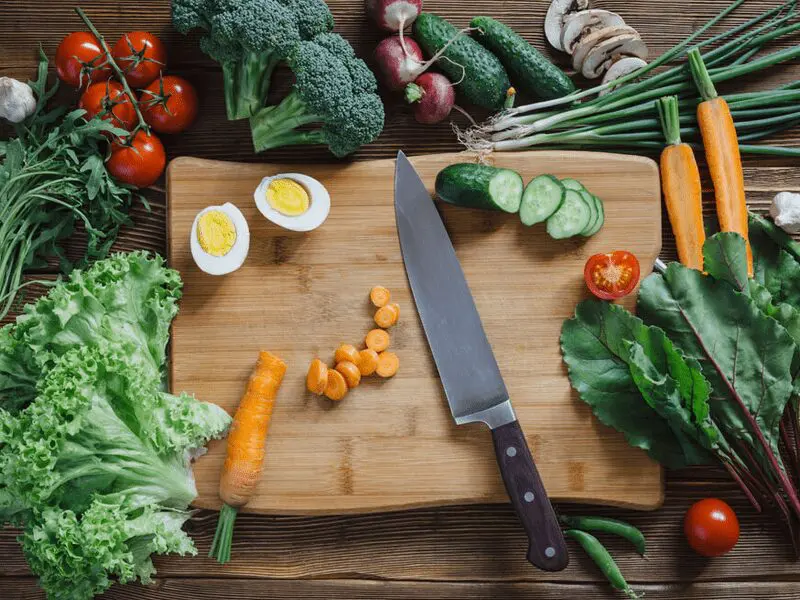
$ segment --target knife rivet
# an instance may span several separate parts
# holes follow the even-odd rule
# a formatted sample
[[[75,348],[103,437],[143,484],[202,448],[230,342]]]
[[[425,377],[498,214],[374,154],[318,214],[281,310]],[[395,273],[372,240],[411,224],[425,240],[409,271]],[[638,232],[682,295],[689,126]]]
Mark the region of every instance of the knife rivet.
[[[506,449],[506,453],[508,457],[515,457],[517,453],[517,451],[515,447],[511,446]]]
[[[529,491],[524,494],[524,500],[529,503],[533,502],[534,498],[534,493],[530,491]]]
[[[554,548],[552,547],[547,547],[544,552],[546,557],[548,558],[552,558],[555,556],[556,552]]]

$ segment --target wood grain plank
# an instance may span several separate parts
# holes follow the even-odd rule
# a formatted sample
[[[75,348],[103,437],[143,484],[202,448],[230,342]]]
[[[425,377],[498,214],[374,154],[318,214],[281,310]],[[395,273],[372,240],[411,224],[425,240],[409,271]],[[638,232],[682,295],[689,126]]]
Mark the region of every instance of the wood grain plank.
[[[562,600],[566,598],[579,598],[587,600],[606,600],[620,597],[619,592],[614,592],[606,583],[588,584],[565,584],[548,582],[526,583],[458,583],[373,581],[353,579],[329,580],[267,580],[199,578],[191,580],[158,578],[153,584],[147,586],[137,585],[115,586],[102,597],[106,600],[214,600],[220,598],[231,600],[285,600],[289,598],[301,598],[305,600],[458,600]],[[634,588],[648,597],[663,600],[683,600],[687,598],[703,598],[707,600],[796,600],[800,591],[800,584],[781,582],[747,583],[726,582],[679,585],[640,584]],[[9,600],[43,600],[44,596],[31,578],[9,578],[0,581],[0,597]]]
[[[314,517],[283,517],[243,514],[238,518],[233,550],[234,561],[223,566],[206,557],[216,527],[216,512],[200,511],[186,527],[198,546],[197,557],[160,557],[155,560],[160,577],[357,578],[393,580],[469,582],[486,580],[498,582],[541,581],[589,583],[603,580],[592,563],[578,558],[578,550],[570,550],[576,559],[564,573],[548,575],[531,568],[523,556],[527,541],[509,505],[481,505],[449,507],[370,515]],[[739,492],[723,473],[706,469],[672,472],[667,484],[667,503],[656,513],[603,509],[595,506],[559,507],[570,514],[599,514],[624,519],[640,528],[648,540],[648,560],[640,559],[627,543],[617,538],[601,537],[629,580],[638,583],[677,584],[681,582],[760,581],[800,581],[784,526],[774,514],[756,515]],[[708,561],[691,552],[682,536],[682,517],[689,504],[709,495],[726,500],[738,514],[741,524],[741,541],[729,555]],[[12,529],[0,532],[0,576],[23,576],[29,574]]]

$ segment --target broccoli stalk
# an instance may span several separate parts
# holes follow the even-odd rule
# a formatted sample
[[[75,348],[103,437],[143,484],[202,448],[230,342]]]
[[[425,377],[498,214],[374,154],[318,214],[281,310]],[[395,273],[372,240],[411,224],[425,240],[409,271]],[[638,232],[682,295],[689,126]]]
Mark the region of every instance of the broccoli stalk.
[[[264,105],[270,86],[272,73],[283,57],[271,52],[244,52],[241,56],[237,56],[234,60],[226,60],[221,62],[223,72],[224,94],[227,116],[228,120],[235,120],[247,118],[259,111]]]
[[[250,120],[255,151],[259,152],[284,146],[303,144],[320,144],[325,143],[321,129],[303,130],[296,129],[308,125],[321,123],[323,120],[321,116],[311,113],[297,90],[292,90],[279,105],[267,107],[257,112]]]
[[[250,122],[254,147],[257,152],[289,145],[306,144],[326,144],[333,154],[340,157],[351,153],[361,146],[374,140],[383,129],[384,117],[383,105],[376,92],[377,84],[373,75],[362,61],[356,57],[351,46],[338,34],[327,33],[300,43],[288,57],[287,62],[296,77],[293,89],[279,104],[262,109],[251,118]]]

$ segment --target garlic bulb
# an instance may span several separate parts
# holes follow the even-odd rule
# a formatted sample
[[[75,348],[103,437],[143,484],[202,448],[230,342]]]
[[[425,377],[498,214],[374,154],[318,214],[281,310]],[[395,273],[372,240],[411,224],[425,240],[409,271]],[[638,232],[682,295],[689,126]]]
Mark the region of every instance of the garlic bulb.
[[[790,234],[800,233],[800,194],[789,192],[779,192],[773,199],[770,209],[770,214],[776,224]]]
[[[13,78],[5,77],[0,77],[0,118],[4,118],[13,123],[18,123],[24,120],[34,112],[36,104],[32,89],[26,84]]]

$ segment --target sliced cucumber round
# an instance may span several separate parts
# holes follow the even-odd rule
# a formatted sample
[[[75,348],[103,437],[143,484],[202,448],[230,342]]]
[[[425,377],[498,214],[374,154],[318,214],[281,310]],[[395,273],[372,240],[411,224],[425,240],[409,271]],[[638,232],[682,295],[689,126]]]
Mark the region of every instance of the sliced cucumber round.
[[[593,195],[593,199],[595,200],[599,217],[597,221],[591,229],[587,233],[583,234],[588,237],[597,234],[604,224],[605,216],[604,209],[604,205],[602,201],[599,197]]]
[[[540,175],[530,181],[524,190],[520,207],[520,219],[524,225],[529,226],[545,221],[557,211],[563,201],[566,190],[559,180],[551,175]]]
[[[565,194],[564,199],[560,207],[547,221],[546,227],[548,234],[555,239],[561,239],[573,236],[582,232],[587,225],[591,216],[590,211],[586,203],[578,192],[574,190],[568,189]]]
[[[579,192],[579,193],[589,209],[590,213],[590,218],[585,229],[581,231],[581,235],[586,236],[591,229],[595,226],[600,215],[594,196],[587,191],[585,190]]]
[[[560,180],[564,187],[569,190],[579,191],[586,191],[585,186],[579,181],[575,179],[571,178],[565,178]]]

